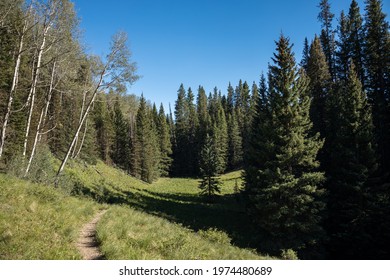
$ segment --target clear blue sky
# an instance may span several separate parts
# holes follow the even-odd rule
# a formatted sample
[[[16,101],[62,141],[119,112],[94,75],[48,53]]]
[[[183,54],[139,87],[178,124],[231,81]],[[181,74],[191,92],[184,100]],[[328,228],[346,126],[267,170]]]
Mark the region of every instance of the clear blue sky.
[[[129,46],[133,54],[133,59],[138,65],[138,74],[144,76],[127,91],[139,95],[143,92],[145,97],[158,105],[162,102],[166,109],[170,101],[173,110],[179,86],[182,82],[186,88],[191,87],[195,93],[199,85],[203,85],[208,94],[216,85],[225,94],[229,81],[235,87],[240,79],[245,80],[251,85],[254,80],[258,84],[260,74],[267,71],[267,66],[275,49],[275,42],[282,31],[294,44],[294,50],[298,63],[301,56],[304,37],[311,39],[320,32],[320,25],[317,20],[319,0],[169,0],[93,0],[73,0],[77,13],[81,20],[81,27],[84,33],[84,41],[90,53],[102,55],[107,53],[111,36],[120,29],[129,34]],[[338,18],[342,9],[348,11],[351,0],[330,0],[332,11]],[[390,1],[386,0],[383,3],[383,11],[388,14],[390,10]],[[364,15],[364,0],[359,0],[360,11]],[[337,24],[336,18],[333,25]]]

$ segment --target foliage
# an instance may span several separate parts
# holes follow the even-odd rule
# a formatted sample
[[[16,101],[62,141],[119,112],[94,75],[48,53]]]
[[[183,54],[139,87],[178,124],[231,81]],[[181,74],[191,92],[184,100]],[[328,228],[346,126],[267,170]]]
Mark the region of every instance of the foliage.
[[[324,192],[320,187],[324,179],[324,174],[317,171],[319,164],[316,160],[317,154],[323,143],[318,139],[318,135],[309,136],[312,124],[309,118],[310,99],[307,93],[307,79],[303,72],[298,72],[288,38],[281,36],[277,44],[277,51],[273,59],[274,65],[270,66],[269,81],[269,94],[268,109],[259,104],[257,114],[258,118],[265,117],[260,120],[255,119],[253,127],[245,171],[245,194],[248,200],[248,208],[256,226],[265,231],[281,249],[288,248],[300,250],[319,242],[323,231],[320,224],[324,203],[320,200]]]
[[[200,190],[200,194],[207,195],[209,199],[217,193],[220,193],[219,183],[219,178],[217,177],[220,173],[221,169],[221,160],[218,156],[216,141],[207,134],[206,137],[206,141],[201,151],[200,158],[200,172],[202,175],[202,180],[199,185]]]

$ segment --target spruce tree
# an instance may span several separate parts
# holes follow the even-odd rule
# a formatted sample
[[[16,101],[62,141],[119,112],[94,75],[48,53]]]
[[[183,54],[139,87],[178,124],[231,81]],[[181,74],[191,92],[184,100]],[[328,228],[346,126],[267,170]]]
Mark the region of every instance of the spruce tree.
[[[322,27],[320,39],[322,46],[328,65],[329,73],[334,81],[335,75],[335,63],[334,59],[335,53],[335,40],[334,31],[332,26],[332,22],[335,15],[331,12],[331,7],[328,0],[321,0],[319,5],[320,11],[318,18],[321,23]]]
[[[226,113],[229,114],[231,114],[233,112],[234,106],[234,90],[230,82],[229,83],[227,90],[227,109]]]
[[[346,82],[342,82],[337,91],[332,97],[331,104],[338,113],[332,116],[333,128],[333,136],[329,145],[330,163],[327,170],[329,178],[327,188],[329,192],[328,211],[328,229],[330,236],[329,248],[333,258],[349,259],[364,258],[372,242],[368,234],[369,198],[369,179],[376,169],[377,165],[373,146],[373,128],[370,107],[356,72],[352,59]]]
[[[242,166],[243,155],[242,146],[242,137],[240,132],[236,115],[234,111],[232,111],[232,113],[228,115],[227,127],[228,131],[228,169],[233,170],[237,169]]]
[[[175,113],[175,140],[176,140],[173,151],[173,160],[174,158],[173,167],[173,171],[174,175],[179,176],[190,176],[189,167],[187,163],[188,157],[188,149],[189,117],[189,111],[188,102],[183,84],[181,84],[178,93],[178,97],[176,101],[174,115]]]
[[[342,10],[340,17],[338,29],[338,36],[337,45],[338,47],[336,51],[336,75],[339,80],[345,80],[347,75],[348,69],[349,60],[351,56],[351,47],[349,43],[348,18]]]
[[[218,177],[220,168],[220,159],[218,155],[216,144],[212,137],[209,136],[209,134],[206,134],[205,143],[201,150],[200,157],[200,171],[202,178],[199,185],[201,195],[206,195],[210,200],[216,193],[220,193],[220,188],[219,186],[220,182]]]
[[[316,160],[317,154],[322,145],[318,135],[310,136],[312,125],[309,117],[310,103],[310,98],[307,92],[308,80],[303,71],[298,71],[288,38],[282,35],[277,43],[277,50],[273,59],[274,65],[270,66],[268,106],[264,106],[261,97],[253,124],[249,147],[246,158],[247,161],[244,174],[245,182],[245,193],[248,200],[248,212],[259,229],[265,232],[279,249],[291,248],[295,250],[301,250],[308,246],[314,245],[321,237],[323,231],[320,225],[321,217],[324,204],[321,200],[324,192],[321,188],[324,178],[324,174],[317,171],[319,164]]]
[[[313,123],[313,129],[314,133],[319,132],[321,137],[324,138],[326,135],[325,128],[326,124],[325,107],[326,100],[330,94],[331,82],[331,78],[325,56],[323,52],[319,38],[316,35],[312,45],[311,43],[307,67],[307,74],[310,79],[309,92],[312,99],[310,110],[310,118]]]
[[[365,23],[364,27],[365,31],[364,61],[365,67],[367,73],[366,86],[369,102],[372,106],[373,120],[375,129],[374,131],[378,148],[377,154],[380,156],[381,169],[387,173],[390,168],[390,102],[390,55],[389,24],[386,20],[386,16],[382,10],[382,5],[380,0],[367,0],[366,7]]]
[[[105,95],[102,94],[98,96],[96,104],[93,112],[94,114],[94,120],[97,140],[96,138],[98,153],[101,159],[107,164],[111,164],[112,147],[114,136],[114,130],[112,120],[109,114],[107,106],[107,100]]]
[[[197,112],[196,106],[194,102],[194,96],[191,88],[189,88],[187,92],[188,116],[188,124],[187,143],[188,143],[186,160],[187,160],[186,164],[188,167],[188,176],[194,176],[199,174],[199,169],[198,162],[199,162],[197,149],[195,148],[197,144],[197,133],[199,125],[198,117]],[[192,147],[189,150],[188,147]]]
[[[169,125],[166,118],[164,110],[162,103],[159,110],[157,126],[159,138],[160,152],[161,154],[159,167],[160,175],[165,177],[169,175],[170,167],[171,169],[172,160],[171,156],[172,152],[171,137],[170,139]]]
[[[137,113],[136,122],[136,133],[137,149],[135,153],[139,165],[137,174],[140,179],[150,183],[154,180],[158,178],[159,174],[159,170],[160,152],[157,140],[156,130],[153,124],[153,117],[152,110],[148,108],[146,102],[145,98],[141,95],[140,105]]]
[[[111,157],[114,163],[119,167],[126,171],[130,171],[130,152],[129,129],[129,125],[125,120],[122,111],[120,107],[119,98],[117,97],[114,105],[113,120],[113,126],[115,135],[114,138]]]
[[[309,49],[310,51],[309,44],[307,37],[305,37],[304,41],[304,45],[302,53],[302,58],[300,64],[301,67],[306,71],[307,71],[307,67],[309,55]]]
[[[216,151],[219,163],[219,173],[222,174],[226,170],[228,157],[228,131],[226,119],[224,110],[220,101],[218,103],[218,109],[216,118],[213,125],[213,129],[212,134],[213,140],[216,146]]]
[[[349,11],[348,16],[348,42],[350,45],[350,56],[356,68],[356,73],[364,88],[365,82],[365,75],[363,65],[363,51],[364,37],[363,20],[361,15],[359,6],[356,0],[352,0]]]

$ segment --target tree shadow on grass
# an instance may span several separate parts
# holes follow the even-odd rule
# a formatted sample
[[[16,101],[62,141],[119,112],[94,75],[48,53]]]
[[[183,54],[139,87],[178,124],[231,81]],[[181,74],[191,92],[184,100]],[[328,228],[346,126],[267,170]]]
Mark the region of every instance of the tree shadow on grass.
[[[74,194],[88,196],[97,201],[109,204],[115,204],[128,205],[142,211],[168,220],[182,225],[195,231],[213,228],[226,232],[230,236],[233,245],[243,248],[256,248],[255,234],[250,221],[245,212],[244,203],[237,200],[237,196],[231,194],[227,195],[221,195],[214,197],[212,204],[206,198],[195,194],[177,193],[161,193],[139,188],[131,187],[131,191],[124,190],[112,185],[106,187],[95,184],[93,188],[87,188],[81,185],[76,185]]]
[[[232,244],[244,248],[256,248],[256,242],[253,237],[255,236],[251,223],[244,210],[244,204],[238,201],[235,195],[231,195],[216,196],[212,203],[208,203],[206,198],[201,196],[178,193],[168,194],[155,192],[142,189],[138,195],[136,202],[132,199],[134,193],[125,191],[122,193],[129,198],[128,203],[135,208],[150,214],[164,218],[172,222],[178,223],[195,231],[213,228],[226,232],[232,240]]]

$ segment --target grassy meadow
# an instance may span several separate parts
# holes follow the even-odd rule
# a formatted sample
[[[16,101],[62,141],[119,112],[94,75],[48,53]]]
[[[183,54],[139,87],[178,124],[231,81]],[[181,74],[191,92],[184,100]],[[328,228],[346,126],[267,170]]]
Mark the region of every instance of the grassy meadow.
[[[99,162],[95,166],[77,162],[71,162],[65,172],[61,189],[55,189],[51,186],[38,185],[6,175],[0,175],[0,259],[81,259],[75,245],[79,231],[82,225],[90,220],[100,209],[109,208],[98,224],[97,235],[103,253],[107,259],[263,259],[272,257],[258,254],[252,249],[247,249],[255,246],[249,222],[243,223],[247,218],[244,212],[243,204],[234,194],[241,182],[239,170],[222,176],[221,193],[211,202],[199,195],[198,180],[182,178],[162,178],[151,185],[127,175],[123,172]]]
[[[94,202],[90,199],[72,197],[62,192],[51,187],[35,184],[6,175],[0,174],[0,259],[80,259],[81,257],[75,245],[81,226],[92,218],[99,209],[106,206]]]

